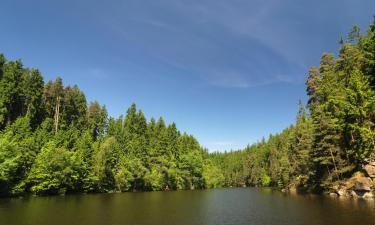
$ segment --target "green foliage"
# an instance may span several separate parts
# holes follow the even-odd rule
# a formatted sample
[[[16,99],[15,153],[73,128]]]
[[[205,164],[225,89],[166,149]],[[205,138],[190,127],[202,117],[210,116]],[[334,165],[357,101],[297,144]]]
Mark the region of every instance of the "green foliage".
[[[149,171],[146,173],[144,178],[145,182],[145,186],[146,186],[148,190],[156,190],[158,191],[163,190],[167,187],[165,185],[164,174],[156,169],[151,169],[153,170]]]
[[[108,120],[107,109],[106,111],[105,105],[101,107],[99,103],[95,101],[89,104],[87,115],[87,123],[88,127],[91,131],[92,135],[95,140],[99,138],[100,137],[104,137],[106,131]]]
[[[240,186],[244,186],[248,184],[247,178],[248,172],[248,168],[246,164],[248,157],[248,151],[232,151],[230,152],[218,153],[218,152],[210,154],[209,158],[212,163],[214,167],[216,167],[220,170],[223,175],[224,179],[221,186],[235,187]]]
[[[120,154],[119,146],[117,141],[114,137],[110,137],[104,141],[99,147],[94,157],[94,174],[98,177],[99,183],[99,190],[104,191],[109,191],[113,189],[115,184],[114,171],[115,166],[117,165]]]
[[[223,184],[225,179],[224,175],[223,175],[221,170],[211,162],[208,158],[204,164],[203,171],[203,175],[202,173],[205,183],[205,187],[208,188],[215,188],[222,187]]]
[[[248,159],[246,163],[248,173],[242,175],[243,179],[247,179],[247,184],[255,186],[277,186],[281,188],[286,188],[293,186],[305,191],[317,191],[330,188],[334,182],[351,177],[355,172],[360,170],[364,160],[375,155],[375,110],[374,106],[375,98],[374,60],[375,40],[374,36],[375,28],[373,23],[366,36],[361,35],[359,28],[355,26],[348,35],[348,40],[342,42],[339,56],[335,59],[333,54],[323,54],[318,68],[312,66],[309,71],[306,84],[308,97],[308,112],[301,103],[295,126],[286,129],[279,134],[270,136],[267,141],[263,141],[247,148],[242,152],[248,152]],[[220,155],[226,160],[231,156],[225,153]],[[216,163],[227,165],[224,159]],[[230,175],[226,175],[226,179],[230,179]],[[235,182],[238,186],[241,182]]]
[[[262,171],[261,179],[261,183],[263,187],[268,187],[271,183],[271,177],[268,176],[265,170]]]
[[[37,194],[62,194],[73,189],[74,182],[78,179],[78,175],[74,168],[72,157],[72,153],[65,149],[66,148],[57,147],[53,141],[50,141],[43,147],[38,155],[32,168],[26,180],[27,184],[30,188],[30,192]]]
[[[15,178],[17,175],[18,168],[20,167],[21,157],[21,155],[17,146],[14,142],[10,141],[10,137],[2,136],[0,139],[0,195],[4,195],[9,194],[15,182]]]
[[[192,189],[221,185],[221,172],[213,165],[205,166],[204,156],[208,153],[202,149],[194,137],[185,134],[181,135],[174,123],[166,125],[163,119],[147,121],[143,113],[132,104],[125,115],[118,118],[109,118],[105,107],[100,105],[97,101],[87,104],[85,95],[76,85],[65,87],[61,78],[57,78],[44,84],[43,78],[39,71],[35,69],[24,68],[20,60],[14,61],[8,61],[1,53],[0,58],[0,195],[14,195],[26,193],[43,194],[62,194],[66,192],[99,192]]]
[[[109,118],[105,107],[95,101],[87,105],[85,94],[76,86],[64,86],[61,78],[45,83],[41,74],[37,69],[24,68],[20,60],[9,61],[0,53],[0,196],[7,196],[27,193],[42,194],[62,194],[68,192],[88,192],[141,191],[213,188],[227,186],[271,186],[283,188],[294,186],[300,190],[309,191],[327,189],[334,183],[357,174],[366,158],[375,157],[375,25],[372,24],[366,35],[362,35],[358,27],[353,27],[346,41],[342,40],[339,54],[336,58],[333,54],[323,54],[319,67],[310,67],[306,83],[308,99],[307,108],[300,102],[295,124],[279,133],[250,146],[243,150],[209,154],[192,135],[179,133],[174,123],[166,124],[163,118],[147,120],[142,112],[133,103],[124,115],[117,118]]]

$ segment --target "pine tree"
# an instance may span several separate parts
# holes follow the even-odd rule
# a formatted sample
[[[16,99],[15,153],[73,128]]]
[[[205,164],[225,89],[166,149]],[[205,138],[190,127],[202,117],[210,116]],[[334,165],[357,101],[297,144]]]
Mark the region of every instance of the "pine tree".
[[[91,102],[88,108],[87,113],[87,125],[89,129],[90,129],[92,133],[92,137],[96,140],[100,137],[104,137],[105,134],[107,129],[108,123],[108,114],[106,109],[105,106],[100,107],[102,106],[96,101],[92,102]]]
[[[30,118],[32,128],[35,128],[42,122],[43,118],[43,108],[41,107],[43,99],[44,82],[42,76],[38,70],[33,69],[28,71],[26,75],[24,76],[22,84],[23,94],[22,92],[22,97],[24,100],[23,114]]]
[[[307,88],[306,90],[309,97],[308,104],[310,110],[314,110],[314,108],[315,104],[319,101],[319,97],[317,93],[318,88],[319,89],[321,81],[321,77],[320,73],[318,69],[314,67],[311,67],[309,71],[308,77],[306,83]]]
[[[297,116],[296,125],[293,137],[294,140],[292,145],[292,149],[290,157],[293,165],[292,172],[292,176],[295,177],[297,187],[304,190],[311,188],[312,179],[313,179],[315,169],[311,161],[312,154],[312,150],[314,138],[313,133],[313,126],[312,121],[305,108],[302,102],[300,100],[299,106],[299,110]]]
[[[59,128],[60,116],[60,114],[62,106],[64,94],[64,89],[63,85],[62,80],[59,76],[53,83],[53,81],[49,81],[45,86],[44,91],[44,103],[47,114],[47,117],[52,118],[53,118],[54,122],[54,129],[55,133],[57,133]]]
[[[22,83],[23,75],[24,71],[22,63],[20,60],[14,61],[16,62],[11,61],[4,64],[2,71],[2,78],[0,81],[0,105],[1,109],[0,110],[2,122],[2,127],[11,122],[15,120],[18,116],[22,116],[22,108],[23,104],[22,99],[22,95],[23,91],[20,84]]]
[[[68,128],[71,124],[72,125],[78,128],[82,129],[86,126],[87,106],[86,98],[82,90],[81,92],[76,84],[73,88],[69,86],[64,89],[63,94],[63,103],[61,109],[61,122],[59,122]]]

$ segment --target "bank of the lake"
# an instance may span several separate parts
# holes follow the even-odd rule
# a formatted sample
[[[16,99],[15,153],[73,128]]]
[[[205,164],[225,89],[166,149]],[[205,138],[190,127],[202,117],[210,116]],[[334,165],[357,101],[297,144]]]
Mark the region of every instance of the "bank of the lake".
[[[70,224],[105,225],[148,224],[156,225],[181,224],[259,224],[278,225],[282,224],[297,225],[326,225],[373,224],[375,217],[374,201],[359,199],[336,198],[320,195],[301,195],[287,194],[271,189],[245,188],[227,188],[221,189],[163,192],[150,192],[130,193],[73,195],[0,199],[0,225],[46,225],[50,224],[57,225]]]

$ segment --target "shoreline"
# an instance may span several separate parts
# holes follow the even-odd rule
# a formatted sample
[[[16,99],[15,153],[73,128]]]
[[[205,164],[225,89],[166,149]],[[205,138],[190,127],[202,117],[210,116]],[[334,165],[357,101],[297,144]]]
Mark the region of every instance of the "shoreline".
[[[262,187],[248,186],[242,186],[240,187],[223,187],[200,189],[190,189],[168,190],[163,190],[141,191],[126,191],[122,192],[118,191],[104,192],[69,192],[62,194],[48,194],[40,195],[28,193],[22,195],[4,196],[0,196],[0,200],[3,199],[24,199],[31,198],[58,197],[81,196],[89,195],[112,194],[127,194],[152,193],[161,193],[194,191],[207,191],[225,189],[255,189],[259,190],[263,192],[265,191],[273,193],[277,193],[282,194],[286,196],[306,196],[325,197],[333,199],[358,200],[375,201],[375,191],[370,191],[371,195],[360,196],[360,195],[341,194],[331,191],[326,191],[318,193],[314,192],[303,191],[299,191],[295,188]]]

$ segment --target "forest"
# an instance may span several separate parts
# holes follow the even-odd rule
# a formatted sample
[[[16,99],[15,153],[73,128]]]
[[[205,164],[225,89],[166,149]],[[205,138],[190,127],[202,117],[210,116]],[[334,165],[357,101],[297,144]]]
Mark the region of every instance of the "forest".
[[[63,80],[59,77],[52,81],[45,82],[41,73],[38,69],[24,67],[21,60],[8,61],[2,53],[0,57],[0,196],[14,196],[28,194],[40,195],[74,193],[200,189],[222,187],[247,186],[288,188],[292,186],[304,191],[319,192],[329,189],[335,182],[349,178],[361,170],[362,163],[367,159],[375,156],[375,24],[373,23],[365,35],[360,32],[359,27],[354,26],[346,38],[341,39],[338,57],[331,53],[323,53],[319,67],[310,67],[307,75],[306,88],[309,101],[305,104],[300,102],[295,123],[278,134],[272,135],[242,150],[210,153],[191,135],[179,131],[174,123],[166,124],[162,117],[146,119],[142,111],[132,104],[124,115],[117,118],[109,116],[105,107],[96,101],[87,102],[85,95],[77,85],[64,87]]]
[[[362,35],[358,26],[354,26],[345,39],[341,37],[338,57],[331,53],[324,53],[321,57],[320,65],[316,67],[312,66],[308,71],[306,85],[308,100],[306,105],[300,101],[295,123],[278,134],[272,135],[265,139],[240,151],[225,153],[219,153],[211,154],[210,157],[223,172],[224,177],[224,185],[235,186],[256,186],[260,187],[269,186],[286,189],[292,187],[304,192],[320,192],[328,190],[334,185],[341,181],[360,175],[363,171],[362,166],[366,159],[374,159],[375,151],[375,20],[365,35]]]
[[[143,113],[133,103],[124,116],[117,118],[109,117],[105,107],[95,101],[88,104],[84,93],[76,86],[64,86],[61,78],[44,83],[41,73],[36,69],[24,68],[20,60],[8,61],[0,54],[0,195],[9,196],[31,193],[38,195],[80,192],[107,192],[198,189],[214,187],[220,183],[221,176],[218,169],[209,161],[207,150],[203,149],[194,137],[178,131],[175,124],[166,124],[162,118],[147,121]]]

